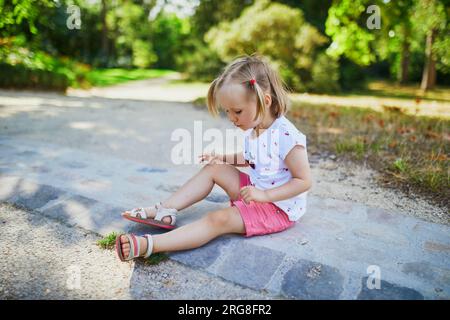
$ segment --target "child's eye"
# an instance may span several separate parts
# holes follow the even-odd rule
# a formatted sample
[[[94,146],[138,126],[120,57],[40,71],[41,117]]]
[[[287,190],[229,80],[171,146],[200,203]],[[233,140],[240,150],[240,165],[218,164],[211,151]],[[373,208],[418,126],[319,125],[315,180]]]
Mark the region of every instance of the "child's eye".
[[[237,111],[236,114],[239,114],[243,111]]]

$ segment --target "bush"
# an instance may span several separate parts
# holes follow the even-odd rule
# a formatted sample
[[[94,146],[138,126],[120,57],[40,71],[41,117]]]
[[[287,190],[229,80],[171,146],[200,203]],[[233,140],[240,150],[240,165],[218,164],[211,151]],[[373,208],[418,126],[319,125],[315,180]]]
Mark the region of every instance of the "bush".
[[[187,52],[177,57],[177,63],[178,69],[185,73],[189,80],[193,80],[210,82],[216,77],[217,77],[221,70],[225,65],[219,57],[216,52],[209,48],[209,46],[200,42],[194,42],[192,50],[187,50]]]
[[[312,82],[310,87],[311,91],[315,92],[328,93],[335,93],[340,90],[339,81],[339,65],[337,61],[324,53],[323,53],[318,56],[315,62],[312,69]]]
[[[0,87],[7,88],[16,88],[39,89],[50,90],[65,91],[69,85],[69,80],[66,75],[46,70],[30,69],[24,65],[20,64],[16,65],[11,65],[3,63],[0,63],[0,74],[4,75],[0,79]]]
[[[133,54],[133,66],[140,68],[145,68],[149,67],[156,62],[158,58],[155,53],[150,42],[138,39],[134,42],[132,46]]]
[[[155,67],[165,69],[174,69],[176,66],[176,58],[180,53],[184,51],[190,32],[190,24],[188,19],[184,18],[185,19],[180,18],[175,14],[166,13],[163,11],[158,14],[155,20],[151,22],[151,28],[152,32],[151,37],[154,51],[158,58]]]
[[[348,91],[356,89],[362,89],[365,87],[367,79],[365,71],[363,67],[359,66],[353,62],[352,62],[346,58],[341,57],[339,61],[339,84],[342,89]]]
[[[54,57],[42,51],[32,49],[22,46],[20,37],[4,39],[4,46],[0,46],[0,59],[2,67],[0,86],[10,88],[14,87],[21,88],[34,88],[39,89],[64,91],[69,86],[84,86],[86,81],[85,77],[90,69],[89,65],[83,64],[66,57]]]

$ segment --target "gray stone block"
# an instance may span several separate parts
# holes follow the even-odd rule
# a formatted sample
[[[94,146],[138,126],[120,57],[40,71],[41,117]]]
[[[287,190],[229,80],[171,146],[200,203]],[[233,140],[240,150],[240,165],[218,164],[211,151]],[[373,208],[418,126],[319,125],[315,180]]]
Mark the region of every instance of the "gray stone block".
[[[199,248],[187,251],[178,252],[170,254],[170,257],[174,260],[187,265],[194,267],[202,268],[206,268],[213,264],[221,254],[221,249],[229,243],[231,239],[222,237],[214,240],[206,245]]]
[[[47,203],[60,197],[66,193],[65,191],[56,188],[51,186],[45,185],[37,185],[36,190],[21,192],[12,197],[11,201],[17,204],[25,207],[31,209],[37,209],[44,206]]]
[[[364,277],[362,280],[362,289],[359,294],[357,298],[359,300],[423,300],[424,298],[422,294],[415,290],[410,288],[399,286],[383,280],[381,280],[380,285],[380,289],[368,289],[367,284],[368,277]]]
[[[338,299],[343,290],[343,286],[344,278],[338,269],[312,261],[300,259],[285,275],[282,284],[282,294],[290,298],[322,300]]]
[[[21,151],[23,152],[18,153],[18,156],[22,157],[26,157],[27,158],[32,157],[39,154],[38,153],[38,152],[27,150],[25,151]]]
[[[92,217],[92,213],[91,208],[98,204],[98,201],[85,197],[78,195],[76,195],[62,202],[50,207],[46,208],[43,212],[45,215],[61,221],[67,222],[70,224],[74,224],[85,227],[91,223]]]
[[[380,208],[368,207],[367,212],[367,219],[368,221],[377,223],[383,225],[390,226],[388,227],[396,226],[400,223],[401,223],[403,217],[398,214],[393,214],[395,213]]]
[[[77,161],[67,161],[63,163],[63,166],[67,168],[74,169],[82,169],[87,167],[88,166],[84,163]]]
[[[205,198],[205,200],[212,202],[219,203],[229,202],[230,199],[229,198],[227,195],[215,194],[211,193],[210,195]]]
[[[413,262],[409,263],[405,263],[402,268],[402,270],[405,274],[409,275],[413,275],[420,278],[430,281],[432,281],[436,280],[437,276],[438,276],[435,271],[432,267],[428,262]]]
[[[0,174],[6,174],[14,172],[14,170],[9,167],[4,166],[0,166]]]
[[[98,233],[104,235],[106,235],[112,232],[122,233],[123,232],[128,233],[132,227],[139,224],[130,221],[123,218],[121,215],[121,213],[128,209],[123,207],[119,207],[101,203],[90,211],[90,218],[88,222],[83,222],[86,223],[85,227]],[[148,228],[146,228],[145,232],[141,233],[148,233]]]
[[[162,173],[167,172],[167,169],[154,168],[150,167],[144,167],[136,170],[139,172],[150,173]]]
[[[285,254],[274,250],[253,245],[246,243],[242,241],[237,241],[236,245],[218,268],[216,273],[220,276],[228,280],[253,289],[260,290],[264,288],[278,268],[284,258]]]

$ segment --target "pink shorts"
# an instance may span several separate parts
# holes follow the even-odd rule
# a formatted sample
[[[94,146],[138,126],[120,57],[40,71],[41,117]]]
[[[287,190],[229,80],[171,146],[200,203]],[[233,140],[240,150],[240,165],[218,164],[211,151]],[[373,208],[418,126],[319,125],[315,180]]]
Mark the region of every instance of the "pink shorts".
[[[249,237],[257,235],[262,235],[274,233],[282,231],[294,225],[296,223],[289,220],[287,214],[273,203],[269,202],[264,203],[252,201],[247,205],[239,194],[238,200],[234,201],[230,199],[230,205],[237,207],[243,220],[246,231],[245,237]],[[251,184],[250,176],[240,170],[240,188]]]

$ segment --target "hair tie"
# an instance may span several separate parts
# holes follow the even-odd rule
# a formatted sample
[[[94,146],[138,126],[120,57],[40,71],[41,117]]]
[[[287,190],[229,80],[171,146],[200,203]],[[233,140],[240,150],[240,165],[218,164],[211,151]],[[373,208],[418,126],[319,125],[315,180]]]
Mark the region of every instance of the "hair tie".
[[[252,78],[252,79],[249,80],[250,85],[253,86],[255,85],[256,81],[256,80]]]

